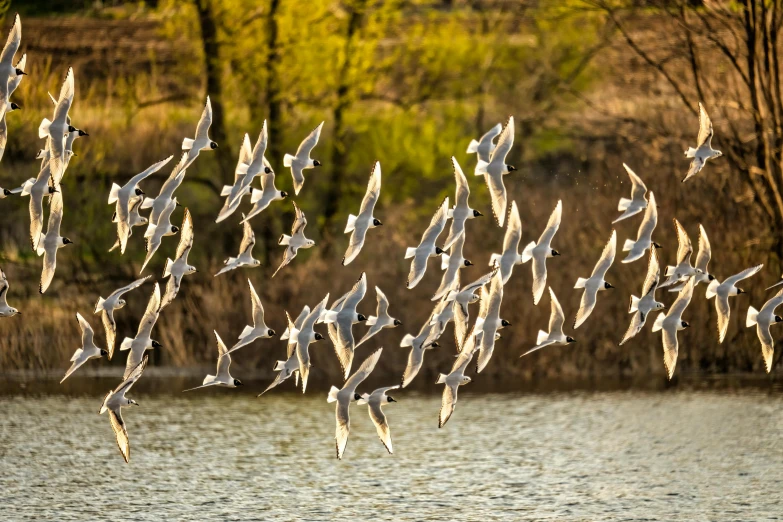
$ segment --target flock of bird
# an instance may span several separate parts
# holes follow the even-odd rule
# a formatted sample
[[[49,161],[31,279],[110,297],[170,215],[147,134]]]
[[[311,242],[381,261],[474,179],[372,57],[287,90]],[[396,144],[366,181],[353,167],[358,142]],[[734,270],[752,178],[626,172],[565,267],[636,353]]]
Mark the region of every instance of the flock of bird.
[[[294,320],[286,311],[287,328],[279,337],[286,342],[286,358],[275,363],[276,378],[259,396],[292,377],[305,393],[311,366],[309,345],[325,338],[315,327],[324,322],[343,372],[344,385],[330,389],[327,401],[336,403],[336,454],[342,459],[350,431],[349,404],[366,404],[378,435],[389,453],[393,453],[390,428],[382,407],[396,400],[387,393],[409,386],[420,371],[426,351],[436,347],[448,324],[453,321],[458,355],[449,372],[438,375],[437,384],[444,384],[438,427],[443,427],[456,409],[458,387],[472,381],[465,373],[475,356],[477,375],[489,364],[500,330],[511,324],[500,316],[504,287],[517,265],[531,261],[533,276],[533,303],[538,305],[547,287],[547,259],[561,255],[551,246],[562,220],[563,204],[558,201],[539,239],[518,252],[523,230],[516,201],[509,205],[503,177],[516,169],[505,161],[514,141],[514,117],[497,125],[479,139],[471,141],[466,152],[478,155],[474,174],[486,180],[497,225],[506,229],[501,252],[490,256],[488,273],[466,285],[460,282],[460,269],[474,264],[463,256],[467,222],[483,214],[469,206],[470,184],[457,161],[451,157],[457,193],[452,207],[447,197],[437,209],[417,246],[407,248],[404,258],[412,260],[406,287],[413,288],[424,278],[430,257],[441,257],[442,279],[432,298],[435,308],[415,335],[405,334],[399,346],[411,348],[400,383],[362,394],[357,391],[378,362],[383,350],[379,347],[351,373],[355,350],[383,329],[403,324],[390,315],[388,298],[376,285],[376,314],[368,316],[358,311],[369,287],[365,272],[347,293],[329,305],[329,293],[312,309],[306,305]],[[122,408],[138,404],[126,394],[142,376],[148,361],[147,350],[162,347],[151,335],[159,315],[178,296],[184,277],[197,271],[187,260],[194,243],[193,221],[186,207],[180,228],[170,223],[178,202],[174,193],[184,180],[186,170],[202,152],[218,148],[208,135],[213,111],[208,97],[194,137],[183,139],[181,157],[155,198],[147,197],[139,184],[171,162],[173,155],[153,165],[121,185],[113,183],[108,199],[117,228],[117,242],[110,248],[124,254],[134,227],[145,226],[146,258],[140,272],[144,271],[167,236],[181,234],[173,260],[167,257],[164,268],[165,292],[157,281],[135,336],[123,338],[119,349],[128,353],[122,382],[105,396],[99,413],[107,412],[122,456],[128,463],[131,449]],[[712,250],[704,227],[700,225],[696,265],[691,264],[693,248],[685,228],[675,219],[678,245],[676,265],[665,267],[666,281],[661,282],[661,268],[652,236],[658,222],[655,196],[628,166],[624,166],[632,184],[631,199],[620,198],[616,222],[644,213],[636,239],[624,242],[625,264],[647,257],[648,268],[639,297],[631,296],[629,311],[633,316],[620,345],[639,334],[651,313],[666,308],[656,297],[656,289],[668,287],[678,295],[667,312],[661,312],[653,322],[653,331],[662,331],[665,372],[671,380],[678,356],[678,331],[690,326],[682,317],[699,282],[707,284],[706,298],[715,298],[720,343],[725,339],[730,311],[729,298],[744,292],[735,285],[760,271],[761,264],[719,282],[708,270]],[[53,117],[42,121],[38,136],[46,141],[39,174],[12,190],[0,189],[0,198],[12,195],[30,196],[30,245],[44,259],[39,292],[46,293],[55,275],[57,251],[72,242],[60,234],[63,217],[62,181],[73,152],[74,140],[88,134],[74,126],[68,115],[75,96],[73,69],[69,69],[55,104]],[[229,257],[216,276],[242,267],[251,268],[261,265],[252,255],[255,239],[250,220],[289,194],[275,187],[275,171],[265,155],[269,137],[265,121],[254,147],[246,133],[240,149],[233,182],[221,191],[226,200],[215,221],[222,222],[234,214],[247,194],[253,207],[241,217],[243,236],[237,257]],[[93,328],[81,314],[76,314],[82,334],[82,347],[75,351],[63,381],[89,360],[114,356],[117,332],[114,313],[126,305],[124,295],[143,285],[152,276],[145,276],[97,300],[94,313],[100,315],[106,338],[105,349],[96,344]],[[252,283],[248,280],[253,324],[246,326],[230,349],[215,331],[218,353],[216,375],[207,375],[199,388],[216,386],[234,388],[243,384],[230,374],[231,353],[256,341],[277,335],[266,325],[263,305]],[[342,264],[347,266],[360,254],[369,230],[383,224],[374,214],[381,188],[381,164],[375,162],[357,215],[349,215],[345,232],[352,234]],[[23,79],[26,56],[12,66],[21,38],[21,21],[17,15],[0,59],[1,155],[6,143],[6,114],[19,107],[8,99]],[[614,287],[605,279],[616,257],[617,235],[614,229],[589,278],[578,278],[574,287],[584,291],[572,328],[578,329],[591,315],[600,292]],[[770,334],[770,325],[783,321],[774,311],[783,301],[782,289],[758,311],[750,306],[746,326],[756,326],[768,372],[771,368],[774,342]],[[295,155],[286,154],[282,164],[290,169],[296,196],[305,185],[304,171],[322,165],[310,156],[320,138],[323,122],[301,144]],[[575,339],[564,332],[565,315],[553,290],[549,288],[551,314],[547,331],[539,330],[536,345],[521,356],[552,346],[574,343]],[[698,174],[708,160],[722,155],[711,147],[712,124],[701,103],[697,147],[685,151],[692,163],[684,181]],[[300,249],[313,247],[315,242],[303,235],[308,219],[294,202],[295,218],[290,235],[282,235],[283,259],[275,274],[293,261]],[[7,303],[9,282],[0,269],[0,318],[21,313]],[[353,325],[364,322],[369,328],[357,343],[354,338]],[[49,198],[48,227],[43,231],[44,199]],[[450,219],[451,223],[445,241],[438,241]],[[471,323],[471,305],[478,302],[478,310]],[[260,188],[252,188],[253,179],[260,178]],[[148,217],[139,213],[151,208]]]

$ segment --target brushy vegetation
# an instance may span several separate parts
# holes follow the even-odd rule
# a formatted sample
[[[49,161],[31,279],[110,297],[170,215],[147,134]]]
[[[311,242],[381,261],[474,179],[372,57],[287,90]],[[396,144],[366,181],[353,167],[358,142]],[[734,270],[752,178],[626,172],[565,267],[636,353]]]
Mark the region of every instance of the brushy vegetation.
[[[662,262],[673,263],[677,246],[671,219],[677,216],[697,244],[698,224],[704,223],[713,245],[712,270],[720,279],[756,263],[767,263],[763,273],[744,285],[751,295],[736,298],[727,342],[718,345],[714,307],[700,287],[685,315],[693,327],[680,334],[681,349],[677,372],[764,371],[755,332],[743,326],[748,303],[759,308],[780,269],[774,237],[779,233],[729,162],[711,162],[702,178],[685,187],[679,182],[688,166],[681,151],[695,140],[698,122],[660,71],[638,56],[618,28],[633,36],[636,49],[676,35],[672,20],[657,10],[614,10],[622,3],[459,2],[269,1],[256,8],[236,0],[163,1],[122,5],[63,18],[23,18],[23,50],[28,52],[28,74],[15,96],[24,109],[8,115],[9,141],[0,171],[0,187],[18,184],[37,173],[37,124],[52,111],[47,91],[56,93],[68,64],[75,67],[77,91],[71,118],[91,135],[78,141],[64,182],[65,216],[62,231],[76,243],[59,253],[56,280],[44,297],[37,292],[41,261],[29,250],[27,200],[0,200],[0,263],[12,282],[9,301],[25,315],[0,322],[0,369],[64,367],[79,340],[75,312],[90,313],[97,298],[136,278],[144,256],[143,228],[135,229],[125,256],[107,252],[117,235],[106,200],[111,182],[123,182],[150,164],[179,151],[181,138],[192,134],[207,91],[218,115],[212,134],[221,148],[199,157],[176,196],[192,212],[196,234],[191,260],[200,273],[185,278],[179,297],[162,315],[154,333],[166,348],[154,352],[154,364],[185,367],[214,361],[213,328],[228,342],[251,320],[246,278],[251,278],[265,305],[269,326],[282,333],[285,309],[296,315],[304,304],[314,305],[327,292],[338,298],[366,270],[370,286],[380,285],[404,326],[383,332],[371,344],[390,347],[377,371],[399,378],[408,350],[395,348],[404,333],[416,331],[435,305],[429,299],[441,276],[434,259],[417,289],[403,289],[409,265],[403,258],[404,248],[415,244],[439,201],[454,190],[449,157],[455,155],[470,178],[473,206],[492,216],[482,180],[471,175],[476,158],[465,153],[468,141],[513,114],[518,124],[510,162],[520,169],[505,180],[511,197],[520,206],[524,244],[538,237],[558,199],[564,202],[563,224],[553,244],[564,255],[549,262],[549,279],[571,323],[581,294],[572,288],[577,277],[589,275],[612,228],[617,200],[631,189],[620,163],[629,163],[657,195],[660,216],[655,238],[663,245]],[[608,277],[618,289],[601,295],[595,313],[575,334],[578,345],[544,350],[520,361],[518,357],[548,323],[549,299],[532,306],[530,265],[518,266],[504,293],[503,316],[514,325],[505,330],[486,373],[487,381],[537,377],[663,374],[660,339],[648,329],[621,348],[617,344],[627,326],[629,294],[638,295],[646,268],[644,261],[622,266],[618,258]],[[294,193],[282,160],[321,119],[327,122],[314,156],[325,165],[309,173],[298,202],[309,218],[308,233],[317,243],[270,281],[283,252],[275,241],[293,222],[291,201],[277,202],[253,221],[262,267],[213,277],[225,256],[234,255],[241,237],[238,214],[216,226],[220,186],[229,182],[244,132],[255,142],[263,119],[269,119],[271,141],[268,156],[278,174],[278,188]],[[348,239],[342,233],[348,212],[356,213],[374,159],[382,161],[383,187],[377,213],[386,226],[370,231],[364,252],[347,268],[339,264]],[[499,250],[504,233],[488,217],[468,223],[465,255],[477,265],[462,272],[463,282],[484,274],[490,254]],[[285,353],[281,342],[272,339],[241,349],[236,370],[268,368]],[[128,306],[116,314],[119,338],[133,335],[151,290],[150,284],[128,295]],[[440,349],[429,352],[418,385],[431,380],[454,360],[450,326]],[[716,148],[730,148],[733,138],[719,108],[734,102],[711,92]],[[340,374],[328,339],[313,347],[315,378]],[[177,238],[167,238],[148,271],[158,280],[166,257],[173,255]],[[47,43],[47,30],[64,25],[73,29],[58,50]],[[618,224],[619,243],[636,236],[637,219]],[[676,56],[666,63],[675,74],[688,75],[688,57]],[[169,168],[143,183],[148,194],[155,194]],[[375,295],[370,290],[360,310],[374,313]],[[104,339],[99,320],[90,314],[98,339]],[[87,38],[79,27],[104,27]],[[694,104],[699,94],[685,90],[684,96]],[[110,364],[123,365],[122,353]]]

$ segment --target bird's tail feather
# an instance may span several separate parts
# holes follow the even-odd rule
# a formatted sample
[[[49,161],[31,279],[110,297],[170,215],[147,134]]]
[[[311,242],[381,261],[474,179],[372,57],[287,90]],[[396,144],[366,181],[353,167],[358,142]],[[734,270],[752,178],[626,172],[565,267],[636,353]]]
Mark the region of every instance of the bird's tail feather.
[[[584,278],[579,277],[574,287],[574,288],[578,289],[585,288],[586,282],[589,280]]]
[[[544,342],[548,339],[549,335],[548,333],[542,330],[539,330],[536,343],[538,345]]]
[[[640,299],[637,297],[633,295],[631,295],[629,309],[629,313],[632,313],[638,310],[638,304]]]
[[[328,392],[327,402],[330,403],[337,401],[337,396],[340,390],[337,387],[333,386],[330,389],[329,394]]]
[[[348,233],[353,231],[355,229],[356,219],[357,221],[357,216],[352,214],[349,214],[346,227],[344,231],[344,233]]]
[[[182,150],[190,150],[192,147],[195,140],[190,138],[184,138],[182,144]]]
[[[405,259],[408,259],[414,257],[416,252],[416,248],[414,247],[408,247],[406,250]]]
[[[631,199],[625,198],[621,198],[619,201],[618,207],[618,211],[624,211],[628,209],[632,201]]]
[[[284,167],[291,167],[293,162],[294,156],[285,153],[283,161]]]
[[[402,339],[400,343],[400,347],[411,347],[413,344],[414,336],[410,334],[406,334]]]
[[[120,346],[120,351],[124,351],[129,350],[133,341],[133,339],[128,337],[125,337]]]
[[[121,187],[117,184],[113,183],[110,190],[110,194],[108,200],[108,204],[112,204],[116,202],[118,198],[118,193]]]
[[[749,306],[748,312],[746,320],[746,327],[751,327],[757,324],[757,320],[758,312],[753,306]]]
[[[476,139],[472,139],[467,148],[467,153],[475,153],[478,151],[479,143]]]
[[[627,239],[624,244],[623,247],[623,251],[629,251],[634,247],[635,243],[635,241],[630,239]]]
[[[446,374],[440,373],[439,372],[438,378],[436,382],[436,384],[443,384],[446,382],[447,376]]]
[[[527,263],[533,256],[533,250],[536,246],[536,242],[532,241],[525,247],[521,256],[523,263]]]
[[[654,321],[652,329],[653,333],[654,332],[660,331],[663,327],[663,323],[666,316],[666,314],[662,312],[656,317],[655,323]]]
[[[367,326],[372,326],[376,324],[378,319],[378,317],[376,316],[372,316],[372,315],[367,318],[366,323]]]
[[[44,118],[40,125],[38,130],[39,138],[43,139],[43,138],[47,138],[49,129],[51,122],[46,118]]]

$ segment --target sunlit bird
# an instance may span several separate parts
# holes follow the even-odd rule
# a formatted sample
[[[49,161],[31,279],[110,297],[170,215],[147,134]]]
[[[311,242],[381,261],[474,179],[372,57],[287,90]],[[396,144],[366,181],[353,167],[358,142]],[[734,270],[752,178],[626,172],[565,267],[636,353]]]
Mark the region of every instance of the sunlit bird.
[[[456,190],[454,207],[447,212],[447,218],[452,219],[451,226],[443,247],[445,249],[449,249],[459,237],[464,236],[465,232],[465,224],[467,220],[483,216],[483,214],[477,210],[470,208],[469,203],[470,190],[467,179],[455,157],[451,156],[451,160],[455,177],[456,185]]]
[[[114,311],[123,308],[126,304],[126,300],[121,298],[124,294],[139,287],[152,276],[146,276],[114,291],[105,299],[99,297],[96,303],[94,311],[95,315],[100,313],[106,336],[108,355],[108,359],[111,360],[115,348],[117,328],[114,316]]]
[[[390,391],[401,388],[397,385],[395,386],[378,388],[370,394],[362,394],[360,399],[357,401],[357,405],[362,405],[367,404],[369,415],[376,429],[379,438],[387,450],[389,454],[393,454],[392,439],[388,421],[382,409],[382,407],[392,403],[397,402],[393,397],[385,395]]]
[[[548,346],[557,345],[565,345],[577,342],[574,338],[565,334],[563,330],[565,318],[562,308],[553,290],[549,286],[551,308],[548,331],[539,330],[535,346],[520,356],[522,357]]]
[[[636,241],[630,239],[626,240],[623,247],[623,251],[629,252],[626,258],[622,260],[622,263],[629,263],[640,259],[648,249],[661,248],[661,246],[652,239],[652,235],[657,225],[658,215],[654,194],[651,192],[649,198],[649,204],[646,209],[643,219],[639,227]]]
[[[472,139],[467,148],[466,152],[470,154],[474,153],[477,154],[477,160],[486,163],[490,162],[492,152],[493,152],[496,146],[493,140],[500,134],[503,129],[503,125],[500,122],[488,131],[478,140]]]
[[[490,157],[490,161],[486,162],[479,159],[475,172],[476,175],[484,175],[490,194],[493,212],[498,226],[503,227],[506,215],[507,194],[503,179],[503,176],[515,170],[515,167],[506,163],[507,156],[513,145],[515,128],[513,115],[511,116],[500,134],[497,144]]]
[[[540,237],[538,242],[532,242],[527,245],[523,251],[521,258],[523,264],[532,259],[533,287],[532,288],[534,304],[538,304],[546,287],[547,275],[546,259],[561,255],[561,254],[550,245],[559,228],[562,218],[562,202],[560,199],[555,208],[550,216],[546,227]]]
[[[683,313],[689,304],[692,298],[695,282],[693,278],[687,281],[685,286],[678,295],[675,301],[668,310],[668,313],[662,311],[657,317],[652,328],[653,332],[662,331],[663,359],[669,381],[673,376],[675,370],[679,348],[677,332],[686,328],[690,327],[690,324],[682,319]]]
[[[10,286],[5,273],[0,268],[0,318],[5,318],[17,315],[21,315],[21,312],[17,309],[8,305],[7,300],[8,291]]]
[[[315,245],[315,241],[307,238],[304,234],[304,230],[307,224],[307,220],[303,211],[299,208],[295,202],[292,201],[296,215],[292,228],[291,236],[283,234],[277,243],[286,247],[282,261],[272,276],[273,277],[284,267],[288,265],[297,255],[299,250],[311,248]]]
[[[121,408],[132,405],[139,406],[135,400],[126,398],[126,394],[131,388],[141,377],[148,361],[148,356],[144,356],[142,360],[135,367],[128,371],[122,383],[113,390],[110,390],[103,400],[99,415],[108,411],[111,425],[114,432],[119,450],[127,464],[130,459],[130,444],[127,429],[121,414]]]
[[[645,324],[647,318],[652,311],[663,309],[665,307],[663,303],[656,301],[655,296],[660,280],[660,266],[655,249],[650,249],[649,254],[648,268],[641,292],[641,298],[631,295],[629,308],[629,312],[634,314],[627,330],[623,338],[619,344],[622,345],[641,331]]]
[[[746,293],[743,289],[736,287],[737,283],[758,273],[764,265],[759,265],[746,269],[739,273],[725,279],[722,283],[715,279],[710,282],[706,294],[707,299],[715,297],[715,304],[718,320],[719,343],[723,342],[727,333],[730,316],[730,307],[728,298],[737,295]]]
[[[295,155],[285,154],[283,161],[285,167],[290,167],[292,176],[295,194],[298,195],[305,181],[303,173],[303,170],[321,166],[321,163],[317,160],[311,159],[310,155],[315,146],[317,145],[324,122],[321,122],[301,143]]]
[[[762,353],[767,373],[771,372],[774,354],[774,340],[770,332],[771,325],[783,322],[783,317],[775,314],[775,309],[783,303],[783,288],[778,293],[767,301],[760,310],[756,310],[753,306],[749,307],[746,319],[746,327],[756,326],[757,335],[761,343]]]
[[[418,247],[408,247],[406,250],[405,259],[413,258],[406,285],[408,289],[414,288],[421,280],[426,272],[428,259],[444,253],[442,249],[435,244],[438,237],[444,229],[448,216],[449,199],[447,196],[441,204],[433,216],[428,227],[424,232]]]
[[[375,287],[377,302],[376,315],[368,317],[365,323],[370,328],[355,346],[355,348],[359,346],[365,342],[385,328],[395,328],[403,323],[390,315],[388,311],[389,307],[389,302],[387,298],[378,286]]]
[[[217,332],[218,331],[214,331],[218,351],[218,355],[216,375],[208,374],[204,379],[201,385],[183,391],[190,391],[202,388],[217,386],[220,387],[235,388],[243,385],[241,381],[232,377],[229,371],[231,362],[231,358],[225,345]]]
[[[373,167],[367,189],[362,201],[358,217],[350,213],[344,233],[351,233],[350,241],[342,262],[344,266],[350,264],[360,252],[364,244],[367,231],[371,228],[382,226],[383,223],[373,215],[380,194],[381,186],[381,166],[379,161],[376,161]]]
[[[696,148],[690,147],[685,151],[686,158],[693,158],[686,176],[682,181],[684,182],[696,175],[702,170],[708,160],[717,158],[722,156],[722,152],[711,147],[711,142],[713,135],[713,125],[711,120],[701,102],[699,102],[699,129]]]
[[[260,261],[252,257],[252,251],[255,245],[255,235],[249,222],[245,221],[242,223],[243,229],[243,236],[240,245],[237,257],[229,257],[224,262],[224,266],[219,272],[215,274],[215,277],[232,270],[242,267],[248,267],[252,268],[260,266]]]
[[[275,331],[267,326],[265,322],[264,309],[261,300],[249,278],[248,283],[251,300],[253,326],[247,325],[240,334],[237,342],[228,352],[229,354],[244,346],[248,345],[256,340],[270,338],[275,335]]]
[[[41,235],[37,243],[37,253],[39,256],[43,255],[43,268],[39,288],[41,294],[45,293],[52,281],[56,270],[56,261],[57,251],[67,245],[72,244],[71,240],[60,235],[63,213],[62,193],[56,192],[51,199],[49,219],[46,234]]]
[[[618,211],[624,212],[619,217],[612,222],[614,224],[637,214],[648,207],[648,202],[646,198],[647,188],[641,179],[627,164],[622,163],[631,181],[631,198],[621,198],[618,205]]]
[[[196,267],[188,264],[188,256],[193,246],[194,240],[194,231],[192,218],[188,208],[185,208],[184,212],[182,225],[180,229],[180,240],[178,244],[174,261],[167,257],[162,278],[168,278],[166,290],[161,303],[161,310],[172,303],[179,292],[183,277],[197,272]]]
[[[108,351],[97,347],[94,342],[94,331],[90,325],[81,314],[77,313],[76,316],[80,327],[82,339],[82,346],[76,350],[70,360],[72,364],[60,382],[60,385],[73,373],[90,359],[97,359],[108,355]]]
[[[184,138],[182,144],[182,150],[188,152],[186,159],[183,165],[183,170],[195,161],[201,151],[206,150],[213,150],[218,148],[218,144],[210,139],[208,134],[213,118],[211,99],[207,96],[206,102],[201,116],[197,125],[195,138]]]
[[[613,229],[610,239],[606,245],[590,277],[586,279],[579,277],[574,288],[580,289],[584,290],[574,324],[575,329],[582,325],[592,312],[596,304],[598,292],[614,288],[610,283],[605,280],[606,275],[614,260],[616,252],[616,231]]]
[[[677,266],[667,266],[665,273],[667,280],[660,284],[660,288],[666,287],[678,282],[686,281],[695,276],[702,274],[701,269],[691,266],[691,258],[693,250],[692,245],[686,230],[675,217],[673,220],[677,233],[678,240],[677,261]]]

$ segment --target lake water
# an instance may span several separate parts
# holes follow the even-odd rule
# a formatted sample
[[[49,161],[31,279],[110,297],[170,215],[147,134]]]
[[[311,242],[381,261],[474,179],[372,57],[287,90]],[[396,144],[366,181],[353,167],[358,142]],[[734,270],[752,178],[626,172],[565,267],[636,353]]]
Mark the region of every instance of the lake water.
[[[394,395],[400,402],[385,408],[392,430],[395,455],[388,455],[378,439],[365,407],[351,405],[352,429],[344,461],[334,459],[334,406],[326,403],[324,393],[271,393],[257,400],[253,389],[225,390],[187,395],[146,391],[141,381],[131,394],[142,406],[123,410],[131,441],[131,463],[126,465],[119,454],[107,416],[98,414],[103,392],[77,396],[0,395],[0,520],[395,520],[781,520],[783,510],[783,393],[771,390],[560,392],[541,394],[471,394],[469,385],[461,389],[457,410],[444,429],[436,428],[441,397],[403,392]]]

